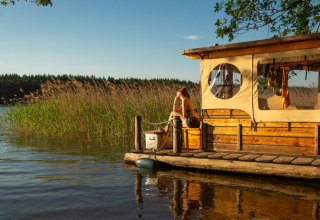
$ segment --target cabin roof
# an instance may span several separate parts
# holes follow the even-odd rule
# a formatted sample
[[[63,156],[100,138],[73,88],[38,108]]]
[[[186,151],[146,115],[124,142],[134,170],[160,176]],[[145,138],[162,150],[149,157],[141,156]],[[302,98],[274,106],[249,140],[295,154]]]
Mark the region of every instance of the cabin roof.
[[[221,58],[225,53],[225,56],[236,55],[236,53],[240,52],[239,55],[244,53],[239,51],[247,50],[249,54],[250,49],[261,49],[266,47],[270,47],[280,45],[282,46],[278,48],[287,48],[283,45],[298,43],[301,43],[313,41],[320,39],[320,33],[316,33],[312,34],[302,35],[288,37],[278,38],[273,38],[269,39],[252,41],[235,43],[233,44],[218,45],[206,47],[190,49],[182,50],[182,54],[189,58],[193,59],[197,59],[212,58],[207,54],[213,54],[218,53]]]

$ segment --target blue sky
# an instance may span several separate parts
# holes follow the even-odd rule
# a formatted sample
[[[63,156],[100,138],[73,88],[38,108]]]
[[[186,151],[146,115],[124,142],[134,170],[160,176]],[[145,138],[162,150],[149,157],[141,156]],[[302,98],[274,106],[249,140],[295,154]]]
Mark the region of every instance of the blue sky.
[[[130,78],[171,78],[195,81],[199,81],[199,61],[190,60],[181,55],[181,50],[228,43],[227,39],[216,39],[214,31],[214,23],[217,16],[224,16],[214,14],[214,5],[216,1],[208,0],[53,0],[53,7],[42,7],[23,1],[18,2],[15,6],[0,7],[0,26],[1,30],[0,45],[0,74],[10,73],[25,74],[53,74],[92,75],[99,77]],[[262,39],[269,36],[260,32],[252,32],[237,38],[234,42]]]

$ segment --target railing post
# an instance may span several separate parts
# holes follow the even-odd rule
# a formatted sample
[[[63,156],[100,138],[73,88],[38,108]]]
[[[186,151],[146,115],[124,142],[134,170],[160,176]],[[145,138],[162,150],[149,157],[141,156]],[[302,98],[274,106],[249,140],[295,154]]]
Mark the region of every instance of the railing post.
[[[201,139],[202,150],[204,150],[208,149],[208,142],[207,127],[208,127],[206,123],[202,122],[201,133],[202,137],[200,137]]]
[[[240,124],[238,124],[237,129],[237,150],[240,151],[242,150],[242,125]]]
[[[173,153],[181,153],[182,149],[182,140],[181,142],[182,134],[182,122],[179,116],[175,116],[173,119]]]
[[[141,116],[136,116],[135,119],[135,150],[140,151],[138,150],[142,150],[141,141]]]
[[[315,126],[314,142],[314,153],[315,155],[319,155],[320,153],[320,130],[319,128],[320,126],[318,125]]]

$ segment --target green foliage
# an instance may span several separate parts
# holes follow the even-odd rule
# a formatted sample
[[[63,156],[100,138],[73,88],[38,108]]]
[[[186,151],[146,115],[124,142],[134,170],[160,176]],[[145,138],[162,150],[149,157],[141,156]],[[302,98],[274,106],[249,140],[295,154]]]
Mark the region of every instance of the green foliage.
[[[291,35],[309,34],[318,31],[320,22],[320,6],[319,1],[305,0],[230,0],[226,0],[216,4],[214,8],[214,12],[224,12],[227,16],[222,19],[217,19],[215,23],[217,36],[223,38],[227,36],[230,42],[239,35],[247,32],[250,30],[257,30],[266,26],[270,32],[274,34],[275,37],[279,37]]]
[[[9,74],[0,75],[0,104],[13,104],[21,100],[25,96],[34,93],[41,95],[41,89],[40,87],[44,82],[58,80],[63,83],[67,81],[71,78],[81,82],[89,82],[103,85],[104,81],[107,80],[112,84],[119,86],[126,84],[133,86],[136,85],[143,86],[152,83],[167,84],[178,83],[176,84],[192,85],[193,83],[189,81],[183,81],[175,79],[150,79],[152,80],[133,78],[122,78],[116,79],[112,77],[104,78],[96,78],[92,76],[82,76],[60,75],[55,76],[51,75],[27,75]]]
[[[60,75],[56,76],[48,75],[23,75],[21,76],[17,74],[5,74],[0,76],[0,104],[10,104],[14,103],[19,100],[26,95],[33,93],[38,93],[40,90],[40,85],[48,80],[53,79],[58,79],[63,82],[67,81],[70,76],[66,75]],[[91,77],[74,76],[80,80],[85,80]]]
[[[38,4],[36,5],[47,6],[52,6],[52,0],[31,0],[31,2]],[[16,2],[20,0],[1,0],[1,5],[6,6],[9,4],[15,5]],[[25,0],[26,2],[29,0]]]

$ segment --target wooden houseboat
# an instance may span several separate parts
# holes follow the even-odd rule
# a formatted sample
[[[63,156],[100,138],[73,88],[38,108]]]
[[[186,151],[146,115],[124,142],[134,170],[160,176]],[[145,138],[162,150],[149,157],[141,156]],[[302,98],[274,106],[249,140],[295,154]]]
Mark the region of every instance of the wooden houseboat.
[[[320,179],[320,57],[320,33],[239,43],[184,50],[182,54],[188,58],[200,60],[200,74],[202,105],[202,123],[200,129],[184,128],[184,149],[180,150],[179,131],[173,137],[173,152],[158,152],[151,154],[141,148],[137,134],[136,139],[136,151],[125,154],[125,161],[132,162],[141,157],[151,157],[168,164],[176,166],[216,170],[254,173]],[[180,127],[175,126],[174,131]]]

